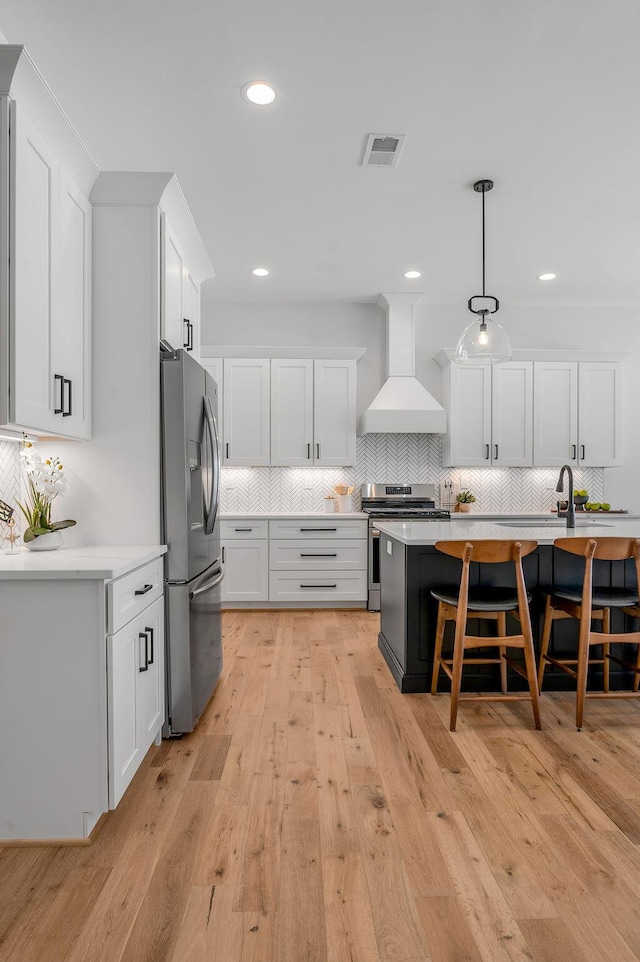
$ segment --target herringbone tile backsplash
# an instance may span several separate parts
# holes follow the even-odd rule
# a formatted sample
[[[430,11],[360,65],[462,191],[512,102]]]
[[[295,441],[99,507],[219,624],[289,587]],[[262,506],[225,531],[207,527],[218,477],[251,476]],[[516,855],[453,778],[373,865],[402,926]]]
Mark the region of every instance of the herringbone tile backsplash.
[[[364,482],[416,483],[431,482],[439,485],[446,479],[472,491],[478,500],[473,509],[479,512],[547,512],[556,504],[557,496],[554,490],[558,474],[557,468],[484,468],[462,469],[441,467],[441,436],[412,434],[370,434],[357,439],[355,467],[325,469],[270,467],[241,468],[222,467],[221,507],[224,512],[312,511],[321,510],[323,495],[333,493],[334,484],[344,483],[358,488]],[[592,500],[598,501],[604,498],[604,469],[577,469],[575,473],[575,487],[587,489]],[[358,501],[354,498],[354,508],[358,508]]]
[[[0,499],[11,505],[18,512],[16,500],[19,496],[20,486],[20,477],[19,454],[20,445],[10,441],[0,441]]]

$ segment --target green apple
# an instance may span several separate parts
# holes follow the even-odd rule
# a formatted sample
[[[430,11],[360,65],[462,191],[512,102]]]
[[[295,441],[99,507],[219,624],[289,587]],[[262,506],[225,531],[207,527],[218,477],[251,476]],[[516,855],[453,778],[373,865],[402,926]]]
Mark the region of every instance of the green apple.
[[[601,510],[605,511],[609,511],[611,507],[609,503],[601,503],[600,506]]]
[[[600,503],[595,502],[593,503],[592,503],[588,506],[589,510],[594,511],[600,510]]]
[[[583,490],[574,490],[574,496],[577,496],[582,497],[587,496],[588,492],[586,490],[582,489]]]

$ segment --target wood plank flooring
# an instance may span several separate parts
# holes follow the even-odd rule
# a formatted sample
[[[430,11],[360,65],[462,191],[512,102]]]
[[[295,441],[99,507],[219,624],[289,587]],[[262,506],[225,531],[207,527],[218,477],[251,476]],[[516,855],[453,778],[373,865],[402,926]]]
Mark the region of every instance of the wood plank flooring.
[[[455,735],[448,732],[449,696],[400,695],[377,649],[378,618],[365,612],[227,612],[224,617],[225,671],[196,733],[151,750],[125,796],[92,846],[85,848],[0,848],[0,959],[4,962],[421,962],[629,962],[640,959],[640,709],[634,701],[588,701],[584,731],[575,731],[573,698],[569,693],[542,696],[543,731],[535,732],[528,703],[463,705]]]

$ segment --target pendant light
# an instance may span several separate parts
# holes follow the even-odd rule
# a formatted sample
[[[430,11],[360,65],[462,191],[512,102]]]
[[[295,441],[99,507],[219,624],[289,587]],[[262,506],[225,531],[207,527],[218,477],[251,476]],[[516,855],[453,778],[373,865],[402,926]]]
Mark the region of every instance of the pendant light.
[[[512,360],[512,351],[510,342],[502,326],[491,317],[499,310],[499,302],[497,298],[485,293],[485,193],[493,188],[494,182],[485,178],[474,183],[473,190],[482,194],[482,294],[472,296],[468,301],[468,309],[477,316],[462,333],[455,350],[454,360],[458,362],[468,361],[494,364]]]

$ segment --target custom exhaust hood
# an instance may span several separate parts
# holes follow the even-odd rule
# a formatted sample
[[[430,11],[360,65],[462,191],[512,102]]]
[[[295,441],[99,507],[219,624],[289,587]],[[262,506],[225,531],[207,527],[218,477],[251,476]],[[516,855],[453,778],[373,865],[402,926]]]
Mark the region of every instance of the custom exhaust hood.
[[[380,433],[446,433],[447,413],[415,377],[415,326],[413,310],[423,294],[388,293],[379,295],[378,302],[387,312],[387,380],[360,419],[359,434]]]

